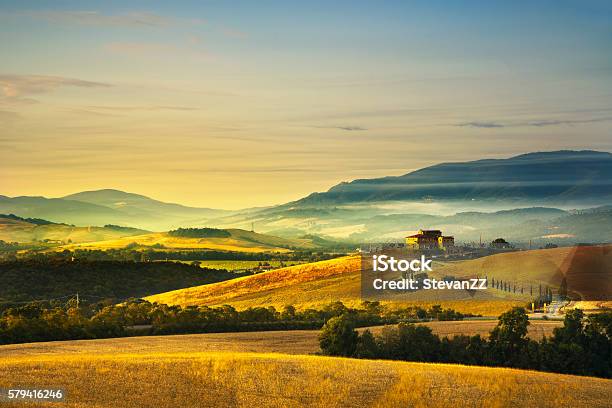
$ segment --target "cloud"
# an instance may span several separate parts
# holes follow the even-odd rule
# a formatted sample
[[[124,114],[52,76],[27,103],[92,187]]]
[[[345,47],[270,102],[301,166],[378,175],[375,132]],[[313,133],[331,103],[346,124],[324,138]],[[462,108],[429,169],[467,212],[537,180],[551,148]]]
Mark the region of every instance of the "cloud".
[[[89,109],[114,112],[115,111],[125,112],[126,111],[165,111],[163,110],[172,111],[195,111],[200,109],[195,107],[181,106],[176,106],[152,105],[150,106],[88,106]]]
[[[455,126],[464,127],[486,128],[501,128],[506,126],[504,125],[499,123],[491,122],[466,122],[468,123],[464,123],[458,124]]]
[[[529,122],[525,125],[527,126],[542,127],[547,126],[566,125],[570,125],[587,123],[591,123],[608,121],[612,120],[612,117],[602,118],[583,119],[567,120],[544,120]]]
[[[580,124],[593,123],[600,122],[611,121],[612,117],[603,117],[599,118],[579,119],[571,119],[559,120],[555,119],[551,120],[539,120],[520,122],[508,122],[504,123],[496,122],[478,122],[478,121],[455,124],[454,126],[461,127],[486,128],[498,128],[521,127],[537,127],[556,126],[565,125],[570,126]]]
[[[27,97],[31,95],[41,94],[53,91],[61,87],[82,87],[87,88],[108,87],[113,86],[109,84],[72,78],[55,76],[33,75],[6,75],[0,75],[0,102],[9,103],[27,104],[36,103],[37,100]]]
[[[315,128],[328,129],[335,129],[347,131],[364,131],[369,129],[360,126],[344,125],[340,125],[338,126],[315,126]]]
[[[60,11],[46,10],[44,11],[29,11],[17,13],[18,15],[48,21],[54,23],[73,24],[91,26],[102,26],[115,27],[119,26],[138,27],[164,27],[182,24],[190,24],[195,25],[205,23],[205,20],[195,18],[189,19],[176,18],[143,11],[137,11],[115,14],[104,14],[98,11],[88,11],[64,10]]]
[[[181,106],[153,105],[151,106],[89,106],[89,108],[93,109],[108,110],[113,111],[118,110],[120,111],[133,110],[131,111],[138,110],[154,111],[161,110],[189,111],[197,110],[200,108],[196,108],[189,106]]]

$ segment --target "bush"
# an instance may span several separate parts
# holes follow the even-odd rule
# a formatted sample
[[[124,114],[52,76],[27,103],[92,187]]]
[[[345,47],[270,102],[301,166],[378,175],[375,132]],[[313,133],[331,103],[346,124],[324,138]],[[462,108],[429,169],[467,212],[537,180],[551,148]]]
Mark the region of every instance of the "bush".
[[[354,322],[345,315],[333,317],[328,320],[323,327],[319,336],[319,341],[321,349],[325,355],[346,356],[352,356],[355,352],[358,341],[358,334],[355,330]]]

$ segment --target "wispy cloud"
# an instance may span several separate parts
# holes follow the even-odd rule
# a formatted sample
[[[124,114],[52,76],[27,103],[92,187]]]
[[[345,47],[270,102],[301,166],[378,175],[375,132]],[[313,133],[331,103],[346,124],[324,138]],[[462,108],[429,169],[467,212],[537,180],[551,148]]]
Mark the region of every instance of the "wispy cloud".
[[[18,75],[6,74],[0,76],[0,102],[15,104],[27,104],[38,102],[28,96],[50,92],[62,87],[82,87],[87,88],[108,87],[113,86],[111,84],[65,77],[38,75]]]
[[[558,126],[565,125],[569,126],[590,123],[612,121],[612,117],[602,117],[598,118],[578,119],[566,119],[538,120],[518,122],[486,122],[476,121],[460,123],[453,125],[459,127],[488,128],[499,128],[522,127],[537,127]]]
[[[500,123],[492,122],[481,122],[476,121],[472,122],[469,122],[457,124],[456,126],[463,127],[486,128],[501,128],[506,127],[506,126]]]
[[[590,123],[603,122],[612,120],[612,117],[606,117],[602,118],[581,119],[559,120],[545,120],[535,121],[527,123],[527,126],[543,127],[544,126],[569,125],[581,124],[586,123]]]
[[[164,27],[182,24],[192,24],[190,25],[204,24],[205,20],[197,18],[190,18],[188,19],[165,16],[145,11],[137,11],[115,14],[105,14],[98,11],[90,11],[68,10],[57,11],[53,10],[45,10],[43,11],[27,11],[16,13],[18,15],[48,21],[53,23],[70,24],[93,26],[105,26],[114,27],[119,26],[142,27]]]
[[[314,126],[315,128],[326,129],[335,129],[347,131],[363,131],[368,130],[367,128],[359,126],[347,125],[339,125],[337,126]]]

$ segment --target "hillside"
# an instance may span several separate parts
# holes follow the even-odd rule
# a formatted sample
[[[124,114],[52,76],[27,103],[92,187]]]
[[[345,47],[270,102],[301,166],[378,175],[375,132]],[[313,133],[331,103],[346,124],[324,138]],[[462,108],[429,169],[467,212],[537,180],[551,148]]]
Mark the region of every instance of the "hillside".
[[[78,292],[83,300],[96,301],[104,299],[112,299],[122,301],[128,298],[137,298],[165,291],[211,283],[234,278],[239,275],[223,270],[216,270],[175,262],[96,261],[92,260],[64,258],[58,257],[54,259],[29,259],[0,262],[0,303],[21,302],[56,299],[65,301]]]
[[[209,237],[199,238],[195,237],[175,236],[168,232],[152,233],[87,243],[63,246],[67,249],[111,249],[124,248],[128,246],[142,249],[146,248],[179,250],[202,249],[225,251],[254,252],[289,252],[292,248],[311,249],[316,247],[310,239],[286,239],[239,229],[221,230],[226,231],[228,236],[224,237]]]
[[[554,243],[564,246],[582,242],[609,242],[612,225],[612,211],[609,207],[603,206],[580,210],[565,210],[549,207],[531,207],[500,210],[505,204],[489,204],[493,211],[474,211],[484,203],[474,201],[469,203],[439,203],[435,202],[413,203],[382,203],[313,207],[280,207],[253,212],[243,213],[211,220],[210,225],[226,228],[236,225],[249,225],[253,221],[259,230],[275,235],[294,237],[313,234],[358,242],[398,240],[421,228],[440,229],[455,237],[458,242],[477,242],[482,238],[485,243],[501,236],[512,242],[526,246],[530,240],[536,246]]]
[[[103,190],[85,191],[69,195],[61,198],[89,203],[115,209],[129,216],[136,222],[154,225],[156,230],[169,229],[179,225],[190,225],[194,223],[200,223],[205,219],[216,217],[229,213],[223,210],[185,206],[180,204],[163,202],[138,194],[112,189],[101,189]]]
[[[357,255],[289,267],[227,281],[222,285],[207,285],[164,293],[147,297],[149,301],[169,304],[190,305],[219,305],[228,303],[240,307],[270,305],[283,306],[287,304],[302,305],[329,303],[337,300],[348,301],[354,301],[359,298],[359,277],[360,259]]]
[[[539,290],[539,285],[558,287],[565,276],[569,294],[581,295],[584,300],[609,300],[612,289],[612,245],[582,246],[504,253],[477,259],[443,264],[434,270],[438,276],[472,277],[477,276],[499,279],[525,287],[532,285],[535,291]]]
[[[346,183],[341,183],[322,193],[314,193],[289,205],[294,206],[305,206],[387,201],[456,200],[486,200],[515,202],[604,204],[612,199],[612,154],[607,152],[585,151],[556,151],[524,154],[506,159],[489,159],[467,162],[443,163],[421,169],[401,176],[370,179],[361,179]]]
[[[195,350],[213,352],[238,352],[300,354],[314,354],[320,351],[318,337],[321,330],[282,330],[280,331],[236,332],[215,333],[159,335],[153,336],[137,336],[120,339],[115,338],[78,340],[66,340],[0,345],[0,351],[4,358],[34,356],[44,349],[45,355],[91,353],[101,352],[105,354],[131,354],[147,352],[164,352],[170,350],[174,352],[187,353]],[[430,328],[434,334],[443,337],[453,337],[459,335],[488,337],[492,329],[497,325],[498,320],[486,320],[436,321],[416,323]],[[562,321],[553,321],[533,320],[528,327],[528,337],[539,341],[545,336],[550,337],[554,329],[563,325]],[[380,334],[385,326],[375,326],[367,328],[359,328],[358,331],[370,330],[373,334]]]
[[[14,197],[0,196],[0,213],[13,213],[23,217],[33,217],[46,219],[54,222],[74,224],[79,226],[114,224],[159,231],[175,228],[182,225],[201,225],[206,219],[225,215],[227,211],[202,208],[189,207],[177,204],[161,202],[142,195],[124,192],[117,190],[106,189],[102,190],[81,192],[60,198],[51,198],[28,196]]]
[[[215,284],[183,289],[151,296],[147,300],[161,303],[185,305],[217,305],[230,304],[238,308],[272,305],[279,308],[289,304],[302,308],[319,306],[339,300],[349,305],[361,304],[360,256],[354,255],[342,258],[284,268]],[[580,292],[593,291],[593,286],[612,293],[610,272],[612,268],[604,267],[610,259],[611,246],[601,247],[580,247],[525,251],[494,255],[473,260],[450,262],[434,262],[431,277],[441,278],[450,275],[460,278],[465,277],[486,276],[510,282],[532,283],[537,290],[540,283],[558,286],[560,273],[568,275],[568,289]],[[459,311],[490,315],[501,313],[513,305],[522,305],[531,298],[528,291],[523,295],[492,289],[474,294],[454,290],[443,294],[436,291],[419,291],[396,300],[401,304],[408,300],[411,304],[429,305],[439,303]],[[585,285],[584,274],[586,269],[595,284]],[[596,264],[603,268],[594,269]]]
[[[7,388],[21,386],[35,388],[55,387],[64,389],[67,397],[62,406],[71,407],[97,406],[130,407],[154,406],[159,407],[225,406],[240,407],[339,407],[350,406],[403,407],[412,406],[459,407],[524,406],[557,407],[562,400],[563,406],[582,407],[607,407],[612,396],[612,380],[510,369],[440,364],[364,360],[300,355],[224,352],[193,352],[200,346],[196,341],[188,352],[175,352],[170,341],[163,351],[153,352],[144,350],[127,354],[96,350],[92,352],[79,351],[79,343],[73,342],[72,351],[64,354],[46,354],[46,347],[43,343],[35,354],[0,359],[0,387]],[[131,339],[115,339],[109,342],[121,344]]]
[[[136,226],[130,223],[130,217],[126,214],[111,208],[94,204],[72,200],[56,198],[34,197],[30,196],[10,197],[0,195],[0,213],[9,214],[15,214],[22,217],[27,217],[40,218],[59,223],[66,223],[83,226],[94,225],[104,225],[108,223],[124,225]]]
[[[120,228],[112,226],[98,227],[77,227],[72,225],[53,223],[48,221],[37,219],[26,219],[14,216],[0,214],[0,240],[7,242],[11,242],[28,243],[36,241],[49,241],[57,243],[79,243],[114,239],[118,239],[129,236],[142,234],[148,231],[131,228]]]
[[[147,297],[146,300],[166,304],[219,306],[225,304],[230,304],[239,309],[261,306],[274,306],[279,309],[290,304],[302,309],[310,307],[319,308],[333,302],[340,301],[351,306],[359,306],[362,302],[361,291],[360,260],[358,255],[284,268],[215,284],[177,290]],[[495,298],[490,296],[475,300],[471,298],[450,298],[442,301],[436,297],[429,300],[421,298],[409,303],[426,307],[438,303],[462,312],[489,315],[498,315],[514,305],[525,303],[511,299]],[[402,306],[405,302],[397,302],[397,306]]]

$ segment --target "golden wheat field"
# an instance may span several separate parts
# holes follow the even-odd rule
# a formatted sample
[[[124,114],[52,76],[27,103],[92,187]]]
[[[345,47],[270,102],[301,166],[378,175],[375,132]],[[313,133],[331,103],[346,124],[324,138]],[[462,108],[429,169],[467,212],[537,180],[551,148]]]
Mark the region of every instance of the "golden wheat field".
[[[169,350],[176,352],[206,351],[211,352],[238,352],[242,351],[267,353],[272,352],[288,354],[314,354],[319,352],[318,330],[294,330],[290,331],[275,331],[195,334],[152,336],[143,336],[108,339],[61,341],[18,344],[0,346],[0,354],[4,357],[25,357],[29,356],[102,353],[102,354],[167,352]],[[434,334],[451,337],[457,335],[479,335],[486,337],[496,324],[497,320],[466,320],[464,321],[438,321],[419,323],[431,328]],[[561,321],[532,321],[528,328],[528,337],[539,341],[544,335],[550,337],[554,328],[562,325]],[[367,328],[374,333],[379,333],[383,326]]]
[[[188,288],[149,296],[148,301],[176,305],[199,305],[216,306],[228,303],[239,309],[261,306],[273,306],[279,309],[290,304],[302,309],[310,307],[317,308],[335,301],[341,301],[349,306],[358,306],[362,301],[361,293],[360,258],[358,254],[340,258],[279,269],[255,275],[218,283]],[[612,246],[594,246],[523,251],[493,255],[473,260],[448,262],[434,261],[434,276],[441,277],[447,275],[459,277],[487,276],[508,281],[532,282],[537,291],[539,283],[547,284],[569,272],[573,276],[593,267],[603,268],[612,253]],[[530,298],[529,292],[522,295],[489,288],[486,292],[468,295],[458,291],[445,292],[443,299],[437,290],[403,295],[396,301],[381,302],[392,308],[413,305],[428,307],[437,304],[462,312],[494,317],[514,306],[525,306]],[[607,281],[608,273],[594,273],[593,278]],[[592,259],[598,260],[596,265]],[[602,287],[598,284],[590,286]]]
[[[279,309],[290,304],[302,310],[309,307],[318,308],[338,300],[348,306],[357,307],[362,303],[361,293],[360,258],[357,254],[335,259],[284,268],[218,283],[177,290],[146,297],[148,301],[182,306],[195,305],[217,306],[225,304],[230,304],[238,309],[261,306],[273,306]],[[478,314],[488,316],[496,316],[516,305],[524,305],[525,301],[499,298],[472,300],[433,300],[429,301],[419,300],[404,302],[382,302],[393,308],[400,308],[409,305],[418,305],[426,308],[438,304],[461,312]]]
[[[76,407],[302,407],[513,407],[537,406],[542,407],[607,407],[612,396],[612,380],[601,379],[497,368],[472,367],[456,365],[360,360],[314,356],[254,353],[201,352],[183,353],[156,352],[148,353],[47,355],[3,358],[0,362],[0,387],[57,387],[65,389],[66,401],[56,406]],[[8,407],[37,406],[41,405],[19,402],[2,404]]]
[[[601,294],[604,300],[612,289],[612,245],[595,245],[593,246],[578,246],[503,253],[471,260],[442,263],[435,269],[439,276],[449,275],[458,277],[481,276],[517,283],[526,287],[531,284],[537,291],[539,284],[558,286],[563,278],[567,279],[568,288],[581,294],[588,299],[593,299],[593,295]]]

